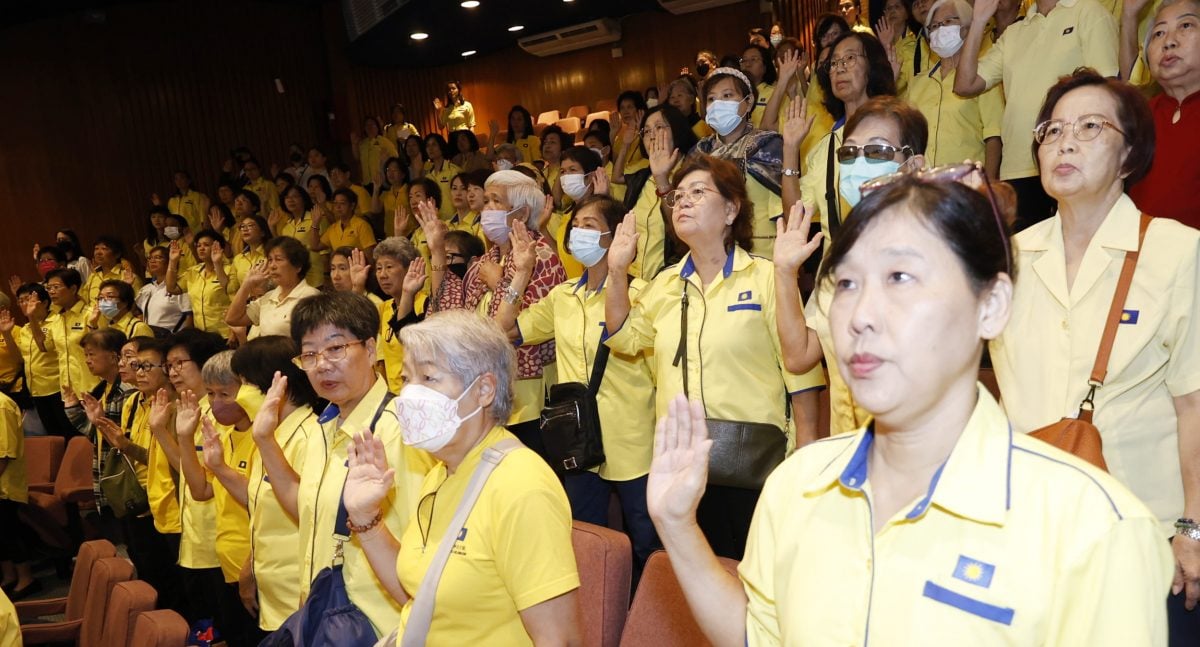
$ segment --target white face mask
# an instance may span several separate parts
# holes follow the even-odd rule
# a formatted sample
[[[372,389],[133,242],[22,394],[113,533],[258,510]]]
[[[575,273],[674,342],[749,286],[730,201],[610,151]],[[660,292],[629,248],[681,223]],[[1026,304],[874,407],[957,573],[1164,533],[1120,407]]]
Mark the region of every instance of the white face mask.
[[[166,238],[170,240],[175,240],[181,237],[181,231],[179,227],[173,226],[166,226],[163,231]]]
[[[647,107],[650,108],[656,107],[659,103],[659,100],[656,98],[647,98],[646,101]]]
[[[600,245],[601,238],[611,232],[600,232],[595,230],[579,228],[573,228],[570,233],[568,241],[568,248],[573,257],[586,267],[592,267],[602,259],[608,250]]]
[[[935,29],[931,32],[929,37],[930,47],[939,57],[944,58],[950,57],[956,54],[961,48],[964,42],[961,33],[961,28],[956,25],[945,25]]]
[[[511,229],[508,223],[508,216],[515,212],[516,208],[507,212],[495,209],[486,209],[481,212],[480,217],[481,228],[489,240],[496,244],[506,242]]]
[[[452,398],[423,385],[411,384],[406,385],[395,399],[393,406],[401,427],[402,440],[406,445],[429,452],[439,451],[449,443],[463,423],[480,412],[482,407],[478,406],[463,418],[458,415],[458,404],[479,378],[475,379],[463,391],[458,398]]]
[[[769,40],[773,47],[777,47],[783,40],[783,35],[771,35]]]
[[[560,182],[563,192],[576,201],[581,200],[586,194],[588,188],[585,174],[580,173],[576,174],[566,174],[560,175]]]
[[[495,165],[495,170],[500,171],[511,170],[514,166],[513,162],[503,158],[501,158],[496,160]]]

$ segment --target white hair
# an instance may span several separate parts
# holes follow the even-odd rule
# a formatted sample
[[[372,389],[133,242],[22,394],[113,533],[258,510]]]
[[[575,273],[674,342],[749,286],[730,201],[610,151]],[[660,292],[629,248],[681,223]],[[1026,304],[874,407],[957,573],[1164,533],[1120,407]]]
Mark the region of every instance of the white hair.
[[[925,27],[928,28],[933,21],[935,13],[943,6],[948,4],[952,4],[956,10],[961,25],[964,29],[969,28],[973,20],[973,10],[972,5],[965,0],[936,0],[929,10],[927,15]]]
[[[522,207],[529,207],[526,219],[526,224],[532,232],[537,229],[537,222],[546,199],[536,181],[523,173],[513,170],[504,170],[490,174],[485,183],[485,190],[495,187],[503,187],[506,192],[506,197],[511,209],[518,209]]]
[[[490,408],[494,421],[503,425],[508,419],[512,408],[513,392],[513,380],[516,368],[515,350],[507,337],[493,320],[485,318],[473,311],[460,309],[439,312],[426,318],[423,322],[403,327],[400,332],[400,340],[407,356],[420,361],[429,361],[452,372],[465,388],[487,372],[495,377],[495,396]]]

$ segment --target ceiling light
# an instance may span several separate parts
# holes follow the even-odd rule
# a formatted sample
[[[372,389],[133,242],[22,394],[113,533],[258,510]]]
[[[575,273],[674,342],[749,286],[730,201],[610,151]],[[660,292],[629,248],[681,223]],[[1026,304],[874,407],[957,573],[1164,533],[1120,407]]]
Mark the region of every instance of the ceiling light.
[[[515,25],[508,28],[509,33],[510,32],[516,32],[520,31],[524,29],[524,25]]]
[[[415,32],[410,35],[411,39],[419,41],[427,39],[430,36],[426,33],[422,32]]]
[[[461,56],[466,57],[471,56],[477,53],[476,50],[469,50],[462,52]]]
[[[479,0],[466,0],[460,3],[463,8],[467,8],[469,9],[478,7],[480,4]]]

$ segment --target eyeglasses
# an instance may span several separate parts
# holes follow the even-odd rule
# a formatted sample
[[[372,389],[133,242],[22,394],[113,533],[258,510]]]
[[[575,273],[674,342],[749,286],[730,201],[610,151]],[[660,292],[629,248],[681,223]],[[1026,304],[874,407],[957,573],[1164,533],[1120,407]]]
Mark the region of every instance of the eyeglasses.
[[[662,131],[670,131],[670,127],[664,124],[659,124],[654,126],[648,126],[640,130],[639,133],[643,138],[652,138]]]
[[[961,25],[960,17],[954,16],[941,21],[929,24],[927,27],[928,32],[932,33],[935,30],[941,27],[946,26]]]
[[[357,340],[349,343],[334,345],[319,351],[313,351],[302,353],[293,360],[296,365],[305,370],[311,370],[317,367],[319,360],[322,358],[329,362],[337,362],[345,358],[349,347],[362,344],[365,344],[365,340]]]
[[[1037,125],[1033,131],[1035,139],[1039,145],[1054,142],[1060,138],[1067,126],[1071,126],[1071,130],[1076,140],[1081,141],[1090,141],[1096,139],[1106,127],[1126,136],[1117,126],[1101,115],[1093,114],[1083,116],[1073,122],[1065,122],[1061,120],[1048,120]]]
[[[177,372],[181,371],[184,365],[189,362],[193,362],[195,360],[187,359],[171,361],[164,363],[165,368],[168,372],[172,371]]]
[[[964,164],[946,165],[926,170],[904,171],[885,175],[861,184],[860,195],[865,196],[902,178],[909,177],[924,183],[943,184],[962,181],[972,173],[978,172],[983,181],[1004,248],[1007,274],[1012,275],[1010,243],[1007,230],[1003,222],[993,188],[986,174],[978,164]]]
[[[150,362],[140,362],[132,361],[127,364],[128,367],[132,369],[137,373],[145,373],[155,369],[166,370],[166,364],[154,364]]]
[[[694,187],[688,190],[678,189],[664,195],[663,200],[667,207],[672,209],[682,204],[685,199],[691,205],[697,205],[705,198],[706,193],[720,193],[714,189],[706,187]]]
[[[52,293],[61,290],[65,289],[66,285],[59,283],[50,284],[52,283],[48,283],[44,286],[47,291]]]
[[[885,144],[868,144],[863,146],[847,145],[840,146],[836,151],[837,158],[840,163],[852,163],[860,154],[865,157],[868,163],[878,163],[894,161],[896,152],[904,152],[907,156],[911,156],[912,150],[910,146],[897,147]]]
[[[832,59],[828,61],[828,67],[832,70],[847,69],[854,63],[857,58],[865,58],[865,54],[859,53],[851,53],[839,59]]]
[[[465,261],[467,258],[467,256],[463,254],[455,252],[450,252],[448,251],[444,253],[448,260],[451,258],[461,259]]]

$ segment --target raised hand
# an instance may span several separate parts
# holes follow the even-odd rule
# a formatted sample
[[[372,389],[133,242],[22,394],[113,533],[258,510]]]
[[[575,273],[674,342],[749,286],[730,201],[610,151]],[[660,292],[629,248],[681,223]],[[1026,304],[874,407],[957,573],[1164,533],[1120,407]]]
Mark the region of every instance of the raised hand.
[[[426,264],[423,257],[417,256],[410,264],[407,270],[402,283],[402,292],[410,296],[414,296],[423,288],[427,277]]]
[[[277,207],[272,210],[268,216],[267,221],[270,229],[274,232],[278,230],[279,226],[283,224],[287,218],[287,216],[281,208]]]
[[[217,206],[214,205],[209,208],[208,217],[211,228],[215,231],[220,232],[222,231],[224,222],[223,214]]]
[[[393,231],[395,236],[402,236],[408,227],[409,220],[411,216],[409,209],[399,200],[397,200],[393,215]]]
[[[690,402],[680,393],[669,404],[668,412],[657,424],[651,465],[647,483],[647,504],[649,512],[656,526],[667,527],[694,523],[697,506],[705,490],[707,480],[709,457],[712,441],[708,436],[703,406],[698,402]]]
[[[150,425],[152,430],[159,429],[166,430],[174,414],[174,408],[166,389],[160,388],[155,395],[152,401],[149,416]]]
[[[972,22],[979,21],[979,25],[984,25],[989,19],[993,17],[998,8],[999,0],[976,0],[974,6]]]
[[[327,220],[332,220],[332,214],[327,210],[324,207],[321,203],[314,203],[311,211],[313,222],[313,227],[318,229],[322,221]]]
[[[433,100],[433,105],[436,111],[441,111],[443,108],[443,104],[440,98],[436,97]]]
[[[814,211],[799,201],[792,206],[788,219],[776,219],[777,236],[774,247],[773,261],[777,269],[785,271],[791,276],[797,275],[804,262],[820,248],[823,235],[821,231],[810,238],[809,234]]]
[[[15,320],[8,308],[0,309],[0,333],[11,333],[15,326]]]
[[[71,407],[79,405],[80,401],[75,392],[69,385],[63,384],[60,388],[61,396],[66,407]]]
[[[793,48],[785,53],[777,59],[778,73],[777,87],[783,87],[802,69],[801,65],[801,54],[800,50]]]
[[[136,279],[135,274],[131,266],[122,265],[122,280],[126,283],[133,285]]]
[[[123,451],[128,448],[131,443],[119,426],[111,420],[102,415],[92,421],[107,443]]]
[[[31,324],[40,324],[41,319],[36,312],[40,302],[32,298],[28,298],[18,302],[20,306],[23,315],[29,320]],[[99,307],[95,303],[94,306]]]
[[[420,227],[425,235],[426,241],[431,250],[437,250],[444,249],[445,236],[448,232],[448,226],[438,215],[438,211],[432,199],[417,202],[416,208],[416,217]]]
[[[782,133],[785,147],[798,148],[810,131],[816,114],[809,116],[807,107],[808,103],[803,96],[797,96],[790,101],[786,111]]]
[[[39,258],[40,254],[41,248],[40,244],[35,243],[32,249],[32,256],[34,261],[37,262]]]
[[[168,259],[170,263],[177,263],[182,255],[182,247],[178,241],[172,241],[168,247]]]
[[[200,414],[197,395],[189,389],[180,393],[175,419],[176,425],[176,433],[180,438],[181,446],[193,446],[195,433]]]
[[[530,275],[536,263],[537,257],[535,244],[524,223],[517,219],[513,224],[509,237],[512,248],[511,252],[514,265],[517,271]]]
[[[97,300],[92,302],[88,313],[86,322],[89,327],[94,328],[98,327],[100,317],[99,300]]]
[[[343,489],[343,501],[350,519],[356,525],[363,526],[372,522],[380,512],[381,504],[394,485],[395,471],[388,466],[385,449],[381,440],[369,433],[356,434],[348,448],[348,470]]]
[[[15,296],[20,287],[23,285],[23,281],[20,276],[15,274],[9,276],[9,285],[11,293]]]
[[[664,135],[659,135],[648,141],[648,148],[649,162],[652,176],[656,178],[668,176],[680,158],[680,153],[673,142],[668,142],[668,138]]]
[[[636,214],[630,211],[618,225],[613,235],[613,240],[607,254],[609,271],[625,274],[629,266],[636,257],[638,236],[636,224]]]
[[[601,166],[591,173],[592,187],[592,191],[593,195],[608,195],[610,191],[610,180],[605,166]]]
[[[202,444],[202,454],[204,465],[209,471],[214,472],[222,468],[226,464],[220,435],[215,428],[211,417],[205,416],[201,422]]]
[[[271,386],[266,393],[262,404],[257,415],[255,416],[252,427],[252,434],[256,441],[261,441],[274,438],[274,434],[279,423],[283,404],[287,398],[288,378],[277,370],[273,377]]]
[[[99,419],[105,417],[102,403],[95,397],[89,393],[84,392],[81,397],[81,403],[88,419],[93,425],[97,425]]]
[[[247,273],[243,283],[251,288],[258,288],[266,285],[270,278],[265,259],[261,259],[253,264]]]
[[[365,254],[361,249],[356,248],[352,250],[349,260],[349,270],[351,275],[352,289],[356,292],[361,292],[365,291],[369,273],[369,266]]]
[[[894,25],[884,16],[875,24],[875,31],[876,35],[886,49],[891,49],[896,41],[897,33]]]

